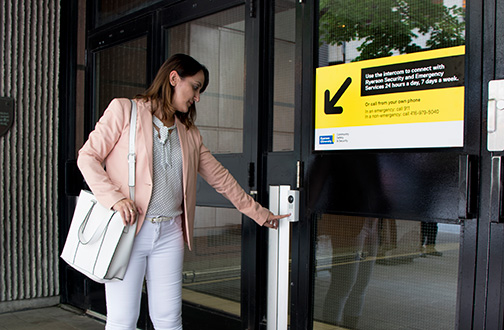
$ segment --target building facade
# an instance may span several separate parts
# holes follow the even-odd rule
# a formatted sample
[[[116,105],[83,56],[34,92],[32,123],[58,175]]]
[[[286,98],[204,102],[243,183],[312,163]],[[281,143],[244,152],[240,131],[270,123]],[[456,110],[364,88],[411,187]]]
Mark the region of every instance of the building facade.
[[[426,0],[405,1],[287,0],[152,0],[146,1],[78,0],[58,2],[2,2],[1,97],[0,138],[0,239],[0,310],[5,311],[62,302],[79,308],[96,317],[105,317],[104,287],[85,278],[58,259],[71,219],[76,195],[85,185],[75,165],[76,153],[113,97],[133,97],[147,87],[164,60],[174,53],[187,53],[207,66],[211,81],[198,106],[197,124],[207,146],[250,194],[265,206],[275,208],[272,197],[277,185],[299,191],[299,221],[283,223],[278,236],[243,216],[203,181],[199,180],[194,249],[185,253],[183,277],[183,316],[185,329],[285,329],[288,323],[291,329],[500,329],[504,327],[503,303],[504,235],[502,203],[502,155],[500,117],[504,92],[499,80],[504,79],[502,25],[497,18],[504,8],[500,1]],[[146,303],[142,305],[138,328],[151,329]]]

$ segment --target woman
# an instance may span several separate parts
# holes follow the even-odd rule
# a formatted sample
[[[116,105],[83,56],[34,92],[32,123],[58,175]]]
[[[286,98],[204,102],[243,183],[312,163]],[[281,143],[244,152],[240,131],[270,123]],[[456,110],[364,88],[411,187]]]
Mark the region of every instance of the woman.
[[[214,158],[203,144],[201,136],[194,124],[196,112],[195,105],[208,84],[208,70],[189,55],[177,54],[168,59],[161,67],[151,86],[134,100],[137,104],[136,171],[135,202],[129,198],[127,157],[131,103],[129,99],[114,99],[106,110],[85,144],[79,152],[78,165],[87,183],[100,203],[117,211],[122,215],[125,225],[137,223],[137,234],[127,271],[123,281],[106,283],[107,317],[106,329],[135,329],[139,313],[143,281],[145,276],[148,292],[150,317],[156,329],[182,329],[181,311],[182,272],[184,240],[191,250],[196,198],[196,185],[198,173],[220,193],[230,200],[237,209],[260,224],[270,228],[278,228],[278,220],[286,216],[276,216],[255,202],[239,185],[226,169]]]

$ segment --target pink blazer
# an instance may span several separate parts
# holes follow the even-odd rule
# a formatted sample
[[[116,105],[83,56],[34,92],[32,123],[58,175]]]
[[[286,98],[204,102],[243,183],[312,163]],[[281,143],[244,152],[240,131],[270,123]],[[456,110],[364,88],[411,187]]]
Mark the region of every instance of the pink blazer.
[[[77,164],[87,183],[100,203],[109,208],[122,199],[129,196],[127,157],[131,104],[129,99],[113,99],[96,125],[95,130],[91,132],[87,141],[79,152]],[[183,226],[184,238],[190,250],[192,246],[196,200],[197,173],[220,193],[233,203],[238,210],[261,225],[266,222],[269,211],[253,200],[251,196],[246,193],[228,171],[215,159],[204,145],[198,129],[194,126],[189,129],[176,118],[176,123],[183,156],[183,185],[184,203]],[[152,192],[153,154],[153,128],[150,102],[136,100],[138,116],[136,142],[136,172],[135,203],[144,213],[138,216],[137,234],[143,224]]]

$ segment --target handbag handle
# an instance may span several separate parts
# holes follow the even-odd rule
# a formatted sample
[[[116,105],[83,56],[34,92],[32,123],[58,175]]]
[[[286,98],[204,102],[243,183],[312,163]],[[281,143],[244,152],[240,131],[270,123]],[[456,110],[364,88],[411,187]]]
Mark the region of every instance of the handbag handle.
[[[93,234],[88,240],[84,236],[84,231],[87,225],[87,223],[94,208],[97,204],[97,200],[91,200],[92,205],[89,209],[86,215],[79,228],[78,233],[78,238],[81,244],[85,245],[94,243],[104,234],[105,230],[108,225],[110,220],[116,212],[114,211],[111,216],[107,221],[102,221]]]

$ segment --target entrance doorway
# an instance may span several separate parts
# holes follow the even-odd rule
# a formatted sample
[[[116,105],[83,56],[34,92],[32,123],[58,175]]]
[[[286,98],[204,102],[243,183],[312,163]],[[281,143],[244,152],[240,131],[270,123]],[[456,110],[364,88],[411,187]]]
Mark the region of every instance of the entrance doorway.
[[[164,60],[176,53],[190,54],[210,70],[210,83],[199,104],[196,122],[205,143],[216,157],[231,173],[246,191],[267,207],[266,165],[265,149],[292,154],[296,144],[294,128],[295,0],[268,4],[231,0],[188,2],[182,1],[117,4],[88,0],[88,5],[98,14],[88,21],[87,56],[86,95],[85,136],[91,131],[110,101],[117,97],[133,97],[145,89]],[[266,305],[265,271],[266,259],[264,239],[267,231],[236,211],[230,203],[199,178],[198,182],[195,237],[192,251],[185,250],[183,275],[183,322],[186,329],[221,329],[256,328],[265,323]],[[65,269],[68,286],[67,301],[98,317],[104,317],[106,311],[103,287],[90,281],[70,269]],[[151,329],[146,301],[148,293],[144,290],[141,314],[137,326],[143,329]],[[276,53],[264,52],[265,44],[275,43]],[[265,26],[272,23],[276,16],[281,17],[276,29],[271,26],[266,31]],[[271,122],[259,120],[275,112],[277,118]]]
[[[384,2],[354,1],[260,1],[216,0],[212,1],[154,1],[118,8],[118,14],[107,12],[90,20],[88,42],[86,134],[90,131],[112,97],[132,97],[148,85],[161,63],[173,53],[184,52],[194,56],[210,69],[210,85],[199,103],[197,124],[208,147],[250,194],[267,207],[269,185],[288,185],[301,192],[300,221],[291,225],[289,297],[288,319],[291,329],[333,329],[342,328],[389,329],[409,327],[455,329],[483,328],[485,324],[502,326],[501,298],[488,293],[501,292],[502,262],[499,252],[502,227],[499,219],[489,219],[491,158],[502,154],[486,151],[485,102],[481,101],[486,90],[484,79],[502,78],[501,70],[495,64],[493,48],[484,51],[481,35],[492,34],[491,17],[484,24],[481,5],[459,1],[403,1],[404,8]],[[403,63],[401,56],[463,46],[465,61],[462,124],[462,144],[436,146],[402,145],[405,136],[397,135],[395,146],[317,149],[315,107],[326,95],[317,95],[317,69],[331,67],[346,73],[350,65],[361,65],[380,58],[389,58],[391,65]],[[202,181],[198,185],[198,201],[194,250],[186,253],[184,268],[184,328],[189,329],[261,329],[272,323],[267,318],[267,231],[237,213],[230,204]],[[105,315],[103,289],[67,269],[69,303]],[[335,98],[341,84],[330,90],[329,101],[349,112],[343,103],[347,87]],[[138,327],[152,329],[144,302]],[[366,142],[380,140],[382,134],[367,134]],[[404,17],[406,9],[417,18]],[[491,1],[487,8],[501,8]],[[482,60],[487,70],[483,79]]]

